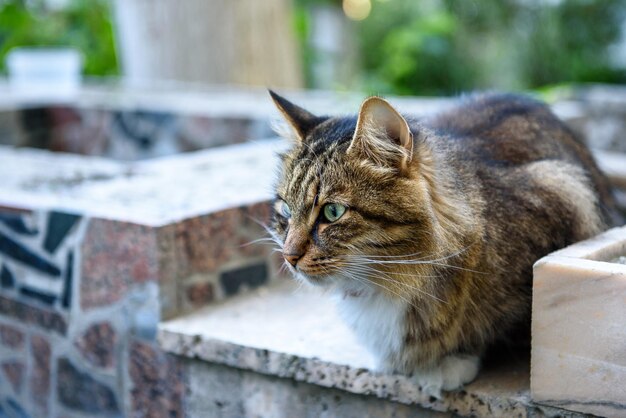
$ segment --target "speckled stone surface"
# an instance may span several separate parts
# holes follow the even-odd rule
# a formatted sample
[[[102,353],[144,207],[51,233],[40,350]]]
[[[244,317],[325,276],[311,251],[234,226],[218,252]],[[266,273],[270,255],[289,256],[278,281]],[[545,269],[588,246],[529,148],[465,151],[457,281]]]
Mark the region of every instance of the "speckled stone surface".
[[[159,226],[228,208],[264,201],[272,196],[272,185],[277,160],[276,153],[286,146],[285,141],[268,140],[133,163],[124,163],[99,158],[50,153],[46,151],[0,146],[0,177],[3,181],[0,191],[0,205],[27,208],[55,208],[88,216],[153,226]]]
[[[115,365],[115,353],[116,345],[118,341],[118,337],[113,327],[110,322],[103,321],[93,324],[78,337],[74,343],[75,347],[79,350],[82,356],[90,365],[106,369],[112,369]]]
[[[131,412],[128,416],[137,417],[168,418],[185,416],[184,406],[185,384],[181,364],[172,356],[159,350],[154,343],[134,339],[130,341],[129,366],[129,373],[133,386],[131,392]],[[200,416],[208,416],[204,414]]]
[[[434,418],[455,417],[453,413],[438,412],[412,405],[400,404],[392,401],[380,399],[373,395],[366,396],[354,394],[343,390],[324,387],[318,385],[270,376],[217,364],[188,359],[183,359],[182,363],[186,371],[190,388],[205,388],[201,391],[192,391],[187,395],[186,404],[187,417],[239,418],[244,417],[267,418],[367,418],[371,417],[390,418]]]
[[[405,404],[416,404],[435,411],[449,412],[464,416],[498,416],[559,415],[564,411],[532,405],[529,400],[529,376],[528,359],[514,359],[501,365],[483,370],[477,380],[461,391],[446,393],[439,399],[423,392],[416,382],[407,376],[382,374],[372,371],[372,357],[356,341],[352,333],[338,317],[333,301],[326,295],[319,294],[312,289],[304,288],[297,289],[290,281],[285,280],[280,283],[206,307],[192,314],[160,324],[158,339],[163,350],[182,356],[249,370],[263,374],[293,379],[323,387],[341,389],[355,394],[370,395]]]
[[[133,284],[158,280],[158,259],[160,255],[158,249],[157,234],[155,229],[141,225],[123,222],[117,222],[104,219],[92,219],[89,223],[81,246],[83,261],[81,268],[80,293],[80,304],[83,309],[110,305],[124,297]]]
[[[51,382],[50,378],[51,372],[51,347],[49,341],[43,337],[38,335],[33,335],[31,338],[31,347],[32,359],[34,366],[31,373],[29,385],[34,409],[39,416],[47,416],[49,409]]]

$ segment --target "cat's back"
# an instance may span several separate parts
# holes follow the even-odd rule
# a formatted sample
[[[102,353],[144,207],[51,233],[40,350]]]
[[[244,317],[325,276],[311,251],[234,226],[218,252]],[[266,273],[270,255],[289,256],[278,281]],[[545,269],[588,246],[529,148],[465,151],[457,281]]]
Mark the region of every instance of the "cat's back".
[[[461,104],[452,110],[442,114],[430,121],[429,125],[439,133],[441,137],[454,144],[460,154],[466,158],[502,166],[512,166],[525,164],[540,160],[551,159],[567,160],[576,164],[587,165],[594,162],[583,144],[572,133],[550,110],[545,104],[523,95],[489,93],[469,96],[461,100]]]
[[[621,219],[617,212],[609,183],[596,164],[591,153],[582,141],[560,120],[555,116],[547,105],[524,95],[492,94],[472,95],[464,99],[458,107],[437,117],[428,125],[438,133],[437,137],[449,154],[449,161],[458,172],[467,174],[483,185],[486,200],[511,206],[510,211],[516,211],[520,202],[528,202],[539,198],[547,202],[559,195],[567,205],[584,205],[585,200],[599,203],[602,218],[606,224],[619,223]],[[587,211],[596,211],[592,206]]]

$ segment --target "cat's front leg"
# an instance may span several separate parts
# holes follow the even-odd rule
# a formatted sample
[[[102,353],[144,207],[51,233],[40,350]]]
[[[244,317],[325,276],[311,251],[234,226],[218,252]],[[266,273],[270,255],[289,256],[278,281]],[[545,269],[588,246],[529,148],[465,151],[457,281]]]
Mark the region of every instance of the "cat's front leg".
[[[449,391],[458,389],[470,382],[477,376],[480,366],[480,358],[474,355],[456,354],[444,357],[437,366],[427,369],[419,369],[414,372],[414,377],[422,388],[423,392],[429,395],[437,398],[441,398],[441,390]]]

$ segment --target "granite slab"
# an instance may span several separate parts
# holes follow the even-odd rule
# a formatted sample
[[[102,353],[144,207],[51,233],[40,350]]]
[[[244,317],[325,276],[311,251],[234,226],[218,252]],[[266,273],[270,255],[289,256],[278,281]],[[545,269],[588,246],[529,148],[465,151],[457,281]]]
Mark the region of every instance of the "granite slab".
[[[358,344],[351,332],[340,319],[331,298],[308,287],[299,288],[289,280],[284,279],[276,285],[256,290],[201,309],[189,315],[164,322],[159,325],[158,342],[164,350],[180,356],[286,378],[363,395],[369,395],[405,404],[413,404],[437,411],[449,412],[463,416],[563,416],[563,410],[541,407],[531,404],[529,394],[529,370],[527,357],[513,357],[487,366],[480,374],[477,380],[459,391],[444,393],[439,397],[425,391],[409,376],[379,373],[372,369],[373,359],[365,349]]]
[[[532,329],[532,354],[531,385],[532,397],[534,401],[575,411],[609,417],[626,417],[626,265],[614,261],[626,253],[626,227],[613,229],[597,236],[554,253],[538,261],[534,268]]]
[[[225,209],[268,200],[273,196],[272,187],[278,152],[286,146],[285,141],[272,139],[137,162],[123,162],[100,158],[57,153],[27,148],[18,149],[0,145],[0,176],[2,183],[0,190],[0,206],[30,209],[52,209],[89,216],[154,226],[164,225],[177,221]]]

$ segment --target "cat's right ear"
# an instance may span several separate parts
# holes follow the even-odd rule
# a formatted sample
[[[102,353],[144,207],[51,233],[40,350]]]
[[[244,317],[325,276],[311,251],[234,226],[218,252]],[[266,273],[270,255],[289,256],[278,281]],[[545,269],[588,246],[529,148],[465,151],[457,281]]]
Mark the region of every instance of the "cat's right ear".
[[[407,122],[402,115],[395,110],[386,100],[376,96],[366,99],[361,105],[354,134],[347,153],[356,155],[363,159],[368,161],[379,167],[397,169],[400,173],[405,173],[413,156],[413,135]]]
[[[318,117],[304,109],[290,102],[273,91],[268,89],[268,91],[274,103],[296,134],[298,142],[303,142],[311,131],[324,119]]]

